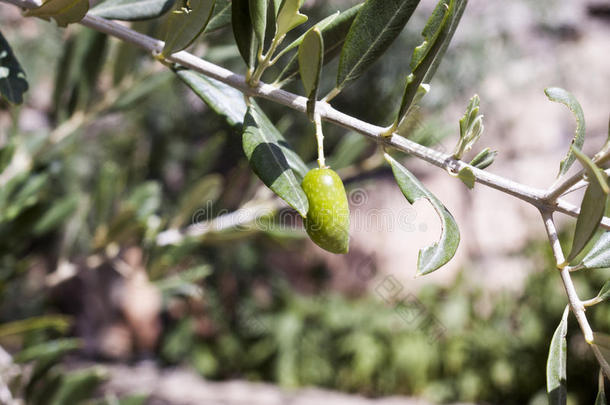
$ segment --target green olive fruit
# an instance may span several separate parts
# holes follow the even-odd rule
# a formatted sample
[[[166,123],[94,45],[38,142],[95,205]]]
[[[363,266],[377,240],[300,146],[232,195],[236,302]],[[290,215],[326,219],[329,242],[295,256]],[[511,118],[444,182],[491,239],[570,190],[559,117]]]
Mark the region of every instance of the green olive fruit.
[[[330,252],[343,254],[348,252],[349,244],[349,229],[350,223],[348,202],[344,186],[340,178],[336,172],[328,168],[318,168],[308,171],[302,182],[302,187],[308,199],[309,209],[304,222],[306,231],[312,240],[320,247]]]

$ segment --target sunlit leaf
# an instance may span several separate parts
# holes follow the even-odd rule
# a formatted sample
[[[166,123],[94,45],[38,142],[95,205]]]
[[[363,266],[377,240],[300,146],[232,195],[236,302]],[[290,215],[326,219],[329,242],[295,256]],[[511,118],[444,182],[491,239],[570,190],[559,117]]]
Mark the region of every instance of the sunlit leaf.
[[[583,111],[579,103],[573,95],[564,89],[556,87],[552,87],[544,90],[546,95],[550,101],[561,103],[568,107],[574,116],[577,124],[574,136],[570,145],[580,150],[584,144],[585,134],[585,123]],[[558,177],[566,173],[575,161],[575,158],[572,147],[570,147],[566,156],[561,162]]]
[[[586,254],[581,263],[582,266],[589,269],[604,268],[610,267],[610,232],[607,231],[603,233],[595,243],[589,252]]]
[[[307,16],[300,13],[299,10],[304,0],[283,0],[280,6],[276,21],[277,27],[276,36],[281,37],[290,31],[308,20]]]
[[[473,172],[472,171],[469,167],[465,167],[460,170],[458,174],[458,178],[470,189],[473,189],[475,184],[476,179]]]
[[[322,34],[324,48],[323,63],[326,64],[335,58],[340,52],[350,27],[362,6],[362,3],[340,13],[336,13],[329,16],[317,23],[314,27],[319,28]],[[278,78],[277,82],[283,82],[289,80],[297,74],[298,70],[298,59],[296,53],[285,66]],[[305,33],[280,52],[278,56],[286,53],[300,45],[305,35]]]
[[[460,238],[459,230],[453,217],[440,201],[433,194],[429,192],[417,178],[399,163],[386,153],[385,156],[386,161],[391,165],[394,176],[403,194],[411,204],[421,198],[427,199],[436,211],[440,218],[442,227],[440,240],[436,243],[419,251],[417,276],[427,274],[436,270],[448,262],[454,255],[459,244]]]
[[[352,24],[342,49],[340,59],[336,87],[340,89],[350,82],[356,79],[365,71],[382,55],[401,32],[419,3],[419,0],[367,0],[363,6]]]
[[[574,155],[580,162],[583,166],[587,172],[588,177],[590,182],[596,181],[606,194],[610,193],[610,188],[608,185],[608,177],[604,170],[603,170],[596,165],[593,160],[592,160],[578,149],[573,146],[572,151]]]
[[[306,216],[308,209],[308,200],[293,170],[295,166],[301,166],[299,171],[302,176],[307,173],[307,168],[298,156],[288,146],[285,140],[257,105],[253,104],[249,109],[244,120],[243,137],[243,145],[244,151],[254,171],[263,182],[272,190],[303,216]]]
[[[590,181],[582,200],[580,211],[577,221],[573,239],[572,247],[567,259],[568,262],[572,261],[585,247],[594,235],[604,214],[608,197],[606,190],[608,189],[607,180],[607,176],[604,171],[597,169],[594,164],[590,166],[584,163],[589,173]],[[578,159],[584,161],[590,160],[574,147],[573,152]]]
[[[55,357],[77,349],[82,346],[82,342],[78,339],[71,338],[69,339],[63,339],[47,341],[42,343],[27,347],[27,348],[17,353],[14,358],[15,362],[24,363],[37,360],[42,357],[51,356]]]
[[[104,18],[111,19],[129,21],[134,21],[152,19],[159,17],[169,11],[174,4],[175,0],[107,0],[98,4],[90,10],[89,14]]]
[[[30,16],[34,16],[46,19],[53,18],[59,26],[64,27],[71,23],[79,22],[87,13],[89,9],[89,0],[47,0],[40,7],[26,10],[23,15]]]
[[[254,32],[259,44],[263,44],[265,40],[265,36],[267,19],[267,12],[268,0],[249,0],[249,12],[252,25]]]
[[[12,103],[19,104],[23,103],[23,95],[28,89],[28,83],[26,79],[25,74],[22,68],[14,54],[10,46],[0,31],[0,94],[7,100]]]
[[[165,36],[165,45],[162,52],[162,55],[168,56],[184,49],[191,45],[205,29],[212,15],[215,4],[215,0],[179,0],[176,7],[172,12],[168,20],[167,32]]]
[[[211,108],[218,114],[224,116],[228,123],[233,126],[241,127],[245,115],[247,110],[247,106],[242,93],[235,89],[223,83],[195,72],[184,69],[175,70],[176,75],[186,84]]]
[[[66,332],[70,325],[70,322],[68,317],[56,315],[49,315],[45,316],[33,317],[21,320],[5,323],[0,325],[0,337],[25,333],[32,331],[43,329],[54,329],[61,332]]]
[[[471,166],[476,167],[481,170],[486,168],[490,166],[494,161],[498,153],[497,151],[493,151],[489,148],[485,148],[474,157],[470,163]]]
[[[53,396],[49,400],[49,405],[61,405],[81,403],[82,401],[90,398],[97,387],[108,377],[108,373],[101,367],[94,367],[87,369],[74,371],[64,375]]]
[[[323,62],[323,56],[324,46],[322,36],[318,28],[315,27],[309,30],[299,48],[298,55],[301,79],[305,89],[305,93],[308,99],[308,112],[311,119],[313,116],[313,112],[317,98],[319,84]]]
[[[551,341],[547,362],[546,376],[547,382],[547,392],[550,405],[565,405],[567,400],[566,377],[566,368],[567,346],[566,336],[567,334],[569,307],[566,307],[563,314],[561,321],[555,331]]]

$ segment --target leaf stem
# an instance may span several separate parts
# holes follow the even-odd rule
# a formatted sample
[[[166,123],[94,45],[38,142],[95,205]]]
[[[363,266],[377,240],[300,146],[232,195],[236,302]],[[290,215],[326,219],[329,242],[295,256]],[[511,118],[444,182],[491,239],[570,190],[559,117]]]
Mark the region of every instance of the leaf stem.
[[[318,148],[318,164],[319,168],[326,168],[325,162],[324,151],[323,141],[324,139],[321,119],[320,114],[316,113],[314,115],[315,132]]]

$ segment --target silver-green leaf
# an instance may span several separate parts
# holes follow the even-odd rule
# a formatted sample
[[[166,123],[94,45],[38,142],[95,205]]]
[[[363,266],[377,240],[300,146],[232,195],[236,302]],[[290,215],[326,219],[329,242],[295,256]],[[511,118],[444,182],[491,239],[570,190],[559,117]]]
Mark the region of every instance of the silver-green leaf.
[[[472,170],[468,167],[463,167],[458,173],[458,177],[469,189],[473,189],[475,184],[476,179]]]
[[[55,20],[59,26],[64,27],[71,23],[79,22],[87,13],[89,9],[89,0],[47,0],[40,7],[26,10],[23,15],[30,16],[34,16],[49,20],[51,18],[55,19]]]
[[[299,48],[298,55],[300,75],[305,89],[305,93],[308,99],[308,114],[312,119],[316,102],[323,61],[324,44],[320,30],[315,27],[309,30]]]
[[[592,162],[589,165],[590,159],[583,154],[576,148],[572,148],[575,156],[582,161],[589,174],[589,183],[582,200],[580,211],[577,221],[573,239],[572,247],[567,259],[568,262],[572,261],[585,247],[594,235],[604,215],[608,194],[607,176],[604,171],[599,170]]]
[[[442,227],[440,241],[419,251],[417,275],[424,275],[436,270],[445,264],[454,256],[460,241],[460,235],[458,227],[452,215],[438,199],[433,194],[429,192],[417,178],[398,162],[386,153],[385,158],[390,165],[398,185],[406,199],[412,204],[418,199],[423,198],[427,199],[436,211],[440,218]]]
[[[19,104],[23,103],[23,95],[28,89],[28,83],[26,79],[25,74],[19,62],[15,56],[10,46],[0,31],[0,94],[7,100],[12,103]]]
[[[177,7],[169,18],[167,32],[165,36],[165,45],[162,52],[162,55],[168,56],[184,49],[191,45],[204,31],[212,15],[215,4],[215,0],[179,0]]]
[[[610,267],[610,232],[604,232],[600,237],[595,243],[591,249],[585,256],[582,261],[581,266],[582,266],[588,269],[607,268]]]
[[[572,140],[571,145],[581,150],[585,137],[585,123],[583,111],[579,103],[571,93],[561,88],[556,87],[552,87],[544,90],[547,97],[550,101],[561,103],[568,107],[576,119],[576,127],[575,134]],[[573,153],[571,146],[566,156],[560,163],[560,168],[558,176],[564,175],[569,169],[576,159]]]
[[[547,384],[547,392],[549,400],[549,405],[565,405],[567,400],[566,377],[566,371],[567,343],[566,339],[568,323],[567,322],[569,311],[569,307],[566,306],[560,323],[555,331],[551,341],[547,362],[546,374]]]
[[[186,84],[213,110],[218,114],[224,116],[228,123],[232,126],[237,126],[241,128],[247,108],[244,98],[241,92],[223,83],[195,72],[184,69],[175,70],[176,75]]]
[[[304,217],[308,214],[308,200],[293,169],[296,165],[301,167],[298,173],[304,176],[307,172],[307,168],[297,155],[289,148],[285,140],[262,111],[256,104],[251,104],[244,119],[242,143],[244,151],[254,171],[261,180],[273,191]],[[300,162],[295,164],[295,160]]]
[[[387,49],[398,36],[410,18],[418,4],[420,0],[367,0],[360,10],[349,31],[341,52],[336,87],[341,89],[350,82],[355,80],[375,62]]]
[[[256,62],[256,58],[258,47],[258,42],[256,38],[250,13],[250,9],[249,0],[232,0],[232,24],[234,36],[238,49],[248,68],[253,68]]]
[[[136,21],[156,18],[164,14],[172,8],[175,0],[107,0],[98,4],[88,12],[89,14],[104,18],[117,20],[130,21]]]

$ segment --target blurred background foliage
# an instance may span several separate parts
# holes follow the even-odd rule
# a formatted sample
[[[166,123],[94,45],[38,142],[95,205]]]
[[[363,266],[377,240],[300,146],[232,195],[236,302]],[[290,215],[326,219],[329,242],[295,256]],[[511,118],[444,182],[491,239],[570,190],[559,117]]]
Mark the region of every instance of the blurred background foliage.
[[[437,402],[470,401],[481,403],[546,404],[544,373],[548,344],[566,302],[546,243],[531,242],[528,254],[536,264],[522,292],[487,293],[484,286],[474,286],[459,277],[450,286],[427,286],[417,293],[417,302],[443,325],[444,334],[435,340],[419,321],[407,322],[397,312],[398,299],[385,302],[371,290],[338,293],[328,286],[330,268],[318,262],[294,276],[305,236],[299,227],[240,225],[162,247],[156,240],[160,232],[219,217],[261,197],[260,184],[253,176],[242,151],[240,134],[195,97],[172,73],[137,49],[75,25],[64,32],[45,22],[1,17],[2,29],[27,72],[31,88],[24,108],[0,104],[0,173],[0,342],[13,356],[13,390],[29,403],[73,404],[86,399],[93,403],[143,404],[146,396],[90,399],[106,374],[101,367],[70,371],[70,362],[83,357],[101,362],[153,359],[161,366],[189,365],[207,379],[243,378],[294,387],[314,385],[372,396],[399,394],[422,396]],[[435,117],[448,100],[480,80],[486,42],[502,38],[482,39],[448,52],[411,138],[432,145],[452,130]],[[385,107],[401,97],[394,81],[404,73],[404,52],[390,52],[360,82],[337,99],[337,108],[365,120],[385,124],[394,113]],[[343,129],[327,126],[326,149],[333,168],[345,170],[348,189],[368,180],[392,176],[375,157],[375,146],[361,137],[346,135]],[[593,403],[597,368],[576,327],[570,326],[568,376],[571,404]],[[305,161],[314,161],[316,150],[312,128],[304,115],[288,114],[284,108],[261,101],[261,105]],[[243,71],[229,28],[212,33],[193,52],[233,70]],[[418,13],[393,48],[411,50],[416,44],[426,15]],[[609,273],[599,272],[577,280],[583,296],[592,296]],[[338,6],[316,1],[307,11],[314,22]],[[158,37],[163,21],[132,23],[135,29]],[[607,324],[609,309],[601,306],[591,310],[593,323]],[[374,267],[368,270],[373,287],[382,281]],[[277,224],[277,214],[264,214],[266,224]],[[299,83],[287,88],[299,92]]]

